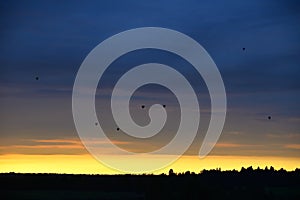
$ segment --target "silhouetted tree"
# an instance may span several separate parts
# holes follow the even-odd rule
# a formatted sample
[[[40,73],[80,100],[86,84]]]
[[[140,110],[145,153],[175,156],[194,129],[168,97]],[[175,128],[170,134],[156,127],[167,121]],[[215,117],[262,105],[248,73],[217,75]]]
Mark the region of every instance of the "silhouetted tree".
[[[284,173],[287,172],[285,169],[281,168],[279,171],[280,173]]]
[[[236,170],[220,171],[218,169],[204,170],[199,174],[192,176],[195,173],[188,171],[179,173],[175,173],[173,169],[169,169],[169,176],[148,174],[144,174],[136,175],[132,174],[118,175],[82,175],[60,174],[51,174],[33,173],[29,174],[9,173],[0,173],[0,185],[1,199],[25,199],[37,199],[36,196],[40,199],[74,199],[72,191],[76,191],[76,199],[107,199],[111,194],[113,199],[156,199],[158,196],[161,199],[229,199],[233,200],[248,199],[262,200],[265,199],[300,199],[300,168],[293,171],[287,171],[282,168],[276,171],[271,165],[267,171],[260,168],[256,170],[247,166],[246,168],[242,167],[240,173]]]
[[[169,176],[175,175],[174,171],[172,170],[174,169],[170,169],[169,172]]]
[[[253,167],[251,166],[247,168],[247,172],[253,172]]]
[[[241,169],[241,172],[245,172],[246,170],[243,166]]]

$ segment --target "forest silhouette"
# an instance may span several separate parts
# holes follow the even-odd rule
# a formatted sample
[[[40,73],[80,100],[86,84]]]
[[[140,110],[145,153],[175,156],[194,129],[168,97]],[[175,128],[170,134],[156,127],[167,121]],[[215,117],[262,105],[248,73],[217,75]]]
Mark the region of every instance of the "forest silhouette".
[[[168,174],[162,174],[158,175],[148,174],[135,175],[131,174],[119,175],[84,175],[62,174],[36,174],[4,173],[0,174],[0,190],[2,199],[258,199],[300,199],[300,168],[293,171],[287,171],[284,169],[276,170],[272,167],[263,169],[250,167],[246,168],[243,167],[240,171],[235,170],[223,171],[219,168],[212,170],[203,170],[198,173],[188,171],[181,173],[177,173],[171,168]]]

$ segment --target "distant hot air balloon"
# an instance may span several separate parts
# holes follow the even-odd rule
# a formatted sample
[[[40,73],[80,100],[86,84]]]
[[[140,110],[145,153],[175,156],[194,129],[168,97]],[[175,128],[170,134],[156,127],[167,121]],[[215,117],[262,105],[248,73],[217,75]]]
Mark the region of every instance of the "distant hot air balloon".
[[[141,108],[144,109],[145,107],[145,105],[142,105]]]
[[[268,116],[268,119],[271,120],[271,116]]]

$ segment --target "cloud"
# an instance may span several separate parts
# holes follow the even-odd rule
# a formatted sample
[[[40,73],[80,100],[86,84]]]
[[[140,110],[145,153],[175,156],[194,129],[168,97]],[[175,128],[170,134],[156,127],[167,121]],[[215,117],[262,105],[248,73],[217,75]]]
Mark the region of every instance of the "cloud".
[[[288,144],[283,146],[286,148],[291,149],[293,149],[300,150],[300,144]]]
[[[70,138],[66,139],[21,139],[15,142],[15,144],[7,144],[9,145],[2,144],[0,147],[0,154],[48,154],[62,154],[67,155],[88,154],[84,146],[81,141],[77,138]],[[106,146],[111,142],[107,140],[92,140],[87,142],[91,145],[95,145],[101,152],[112,153],[113,151]],[[129,144],[129,142],[114,140],[111,141],[115,144],[121,144],[119,145]]]
[[[295,133],[291,133],[279,134],[268,133],[267,135],[266,133],[266,137],[273,138],[279,138],[284,139],[282,138],[287,139],[295,139],[300,138],[300,134],[298,133],[299,134]]]
[[[242,149],[244,147],[252,147],[250,148],[260,147],[264,145],[252,144],[245,144],[229,143],[218,143],[214,146],[217,148],[238,148]]]

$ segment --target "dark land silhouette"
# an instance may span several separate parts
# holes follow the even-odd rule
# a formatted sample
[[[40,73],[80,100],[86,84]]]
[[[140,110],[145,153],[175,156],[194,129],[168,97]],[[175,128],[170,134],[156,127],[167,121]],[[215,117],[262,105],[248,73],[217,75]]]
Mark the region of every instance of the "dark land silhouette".
[[[224,171],[220,169],[212,170],[204,170],[199,173],[190,172],[176,173],[170,168],[169,174],[153,175],[149,175],[145,174],[141,175],[84,175],[58,174],[32,174],[4,173],[0,174],[0,188],[1,199],[5,200],[10,199],[206,199],[253,199],[257,200],[264,199],[300,199],[300,169],[288,172],[284,169],[276,170],[272,167],[263,169],[255,169],[248,167],[240,170]]]

